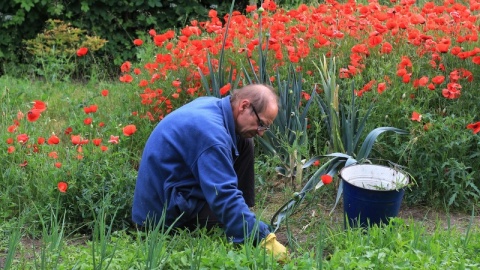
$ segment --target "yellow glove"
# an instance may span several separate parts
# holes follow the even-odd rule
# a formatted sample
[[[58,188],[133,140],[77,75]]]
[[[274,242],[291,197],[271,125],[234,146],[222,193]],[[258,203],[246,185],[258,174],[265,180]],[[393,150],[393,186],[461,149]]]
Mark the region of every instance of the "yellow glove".
[[[269,235],[260,242],[260,246],[266,249],[269,253],[273,255],[274,258],[278,261],[284,261],[287,257],[287,252],[286,247],[276,240],[276,237],[274,233],[270,233]]]

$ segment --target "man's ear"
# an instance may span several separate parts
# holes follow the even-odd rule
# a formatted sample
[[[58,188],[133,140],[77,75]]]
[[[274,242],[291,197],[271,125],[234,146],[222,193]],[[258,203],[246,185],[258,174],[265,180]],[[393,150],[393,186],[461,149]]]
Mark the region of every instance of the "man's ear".
[[[245,99],[241,101],[239,105],[239,112],[242,112],[246,110],[250,105],[250,101],[246,99]]]

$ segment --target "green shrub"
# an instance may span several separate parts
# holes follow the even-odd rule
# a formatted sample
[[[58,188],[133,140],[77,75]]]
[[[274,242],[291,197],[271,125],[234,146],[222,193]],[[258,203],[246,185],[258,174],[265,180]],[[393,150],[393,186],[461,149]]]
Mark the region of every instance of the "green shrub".
[[[77,28],[84,29],[88,35],[97,36],[108,41],[98,60],[104,73],[112,77],[118,73],[118,67],[123,61],[134,58],[133,46],[133,40],[144,35],[149,29],[170,29],[182,26],[195,19],[200,20],[206,19],[210,9],[216,9],[220,13],[226,14],[230,6],[230,2],[211,0],[202,1],[198,0],[182,0],[178,1],[168,0],[156,1],[146,0],[124,1],[108,0],[68,1],[64,0],[52,2],[46,1],[20,0],[22,1],[0,1],[0,50],[0,58],[4,64],[0,68],[0,75],[4,73],[14,74],[19,72],[18,65],[30,62],[21,41],[33,39],[43,30],[49,19],[58,19],[68,23]],[[243,0],[235,2],[237,10],[243,10],[248,1]]]
[[[27,50],[33,59],[32,66],[36,75],[41,76],[49,81],[64,80],[68,81],[72,75],[77,74],[77,76],[92,73],[91,69],[95,68],[96,63],[95,59],[91,60],[83,60],[85,55],[89,56],[103,47],[107,41],[95,36],[87,36],[84,30],[73,27],[68,23],[58,20],[53,20],[49,19],[45,30],[37,35],[34,39],[24,41]],[[80,49],[85,51],[80,53]],[[99,72],[94,70],[93,72]]]

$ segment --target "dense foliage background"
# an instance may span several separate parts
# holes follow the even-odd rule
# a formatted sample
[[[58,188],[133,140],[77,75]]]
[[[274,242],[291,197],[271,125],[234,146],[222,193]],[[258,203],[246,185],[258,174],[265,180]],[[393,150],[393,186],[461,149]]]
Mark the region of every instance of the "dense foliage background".
[[[84,29],[89,36],[97,36],[109,41],[97,55],[103,68],[107,69],[112,74],[116,73],[115,67],[122,63],[125,59],[130,59],[134,57],[132,40],[140,36],[144,36],[149,29],[170,29],[183,26],[194,19],[205,20],[209,10],[213,8],[223,13],[228,13],[230,2],[218,1],[181,0],[177,1],[170,0],[162,1],[143,0],[127,1],[114,1],[106,0],[96,1],[90,0],[62,1],[34,0],[20,0],[16,1],[1,1],[0,6],[0,34],[2,38],[0,42],[0,59],[2,63],[0,67],[0,74],[4,74],[6,70],[19,70],[17,65],[31,63],[33,55],[26,53],[24,41],[35,38],[37,34],[41,33],[47,24],[47,19],[56,19],[70,23],[73,27]],[[236,7],[239,11],[244,9],[248,1],[241,0],[236,2]]]

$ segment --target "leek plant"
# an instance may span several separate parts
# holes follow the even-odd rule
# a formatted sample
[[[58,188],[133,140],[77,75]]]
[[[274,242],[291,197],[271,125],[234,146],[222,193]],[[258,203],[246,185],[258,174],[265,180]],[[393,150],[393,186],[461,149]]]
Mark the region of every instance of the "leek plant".
[[[319,72],[324,93],[323,98],[319,95],[316,97],[325,120],[325,124],[329,136],[330,154],[315,156],[303,164],[303,169],[307,168],[317,161],[323,158],[328,158],[313,174],[300,192],[296,192],[293,197],[282,206],[274,215],[271,221],[271,225],[277,230],[282,222],[288,218],[303,201],[307,192],[318,189],[324,185],[321,176],[326,175],[334,177],[343,167],[359,163],[367,162],[373,146],[378,136],[386,131],[390,131],[395,133],[404,135],[409,134],[407,131],[392,127],[378,127],[371,131],[366,137],[362,144],[360,144],[365,125],[372,110],[373,106],[372,104],[365,114],[366,115],[360,116],[360,108],[355,102],[355,96],[353,83],[351,90],[351,101],[349,105],[339,103],[339,88],[336,82],[336,74],[335,57],[328,65],[325,56],[322,62],[320,59],[320,66],[316,66]],[[343,182],[340,180],[334,209],[340,199],[343,191]]]

